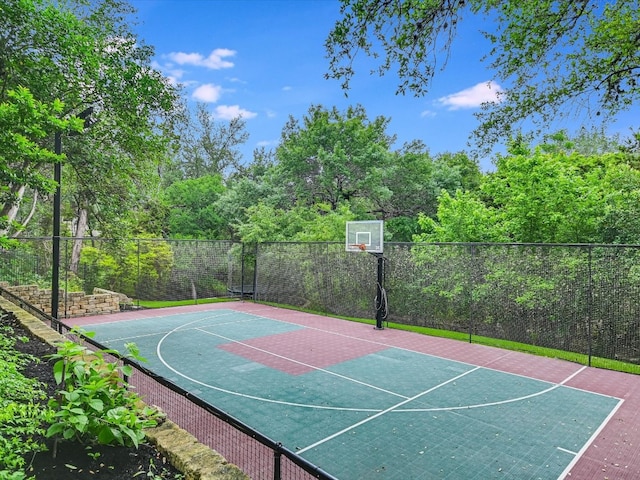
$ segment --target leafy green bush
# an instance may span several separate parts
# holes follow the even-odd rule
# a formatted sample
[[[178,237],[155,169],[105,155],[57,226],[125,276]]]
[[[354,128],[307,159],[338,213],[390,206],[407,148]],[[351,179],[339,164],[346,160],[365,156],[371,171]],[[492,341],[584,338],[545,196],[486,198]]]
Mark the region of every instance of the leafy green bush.
[[[137,447],[144,437],[144,428],[156,426],[159,415],[158,411],[146,406],[142,407],[139,397],[127,389],[128,385],[124,378],[132,373],[132,367],[106,361],[105,355],[115,352],[111,350],[92,351],[67,339],[58,345],[58,352],[50,357],[55,360],[54,369],[55,380],[60,387],[57,397],[49,401],[50,408],[54,410],[52,423],[46,433],[47,437],[61,438],[87,444],[96,444],[131,446]],[[134,344],[126,344],[129,355],[139,359],[138,351]],[[71,330],[72,335],[83,333],[86,337],[91,335],[77,330]]]
[[[101,244],[102,248],[98,248],[91,246],[84,246],[81,255],[81,263],[84,271],[85,291],[90,291],[95,287],[104,288],[120,292],[132,297],[136,297],[136,286],[140,283],[144,283],[149,289],[158,288],[170,273],[174,265],[173,253],[168,242],[149,239],[140,239],[127,241]]]
[[[9,327],[3,327],[0,331],[0,479],[7,480],[17,480],[27,478],[23,471],[25,464],[24,458],[27,454],[45,450],[44,445],[36,439],[44,434],[44,424],[51,419],[51,412],[41,403],[46,397],[43,385],[35,379],[28,379],[20,372],[28,362],[39,361],[35,357],[17,352],[14,347],[16,341],[12,336],[14,330]]]

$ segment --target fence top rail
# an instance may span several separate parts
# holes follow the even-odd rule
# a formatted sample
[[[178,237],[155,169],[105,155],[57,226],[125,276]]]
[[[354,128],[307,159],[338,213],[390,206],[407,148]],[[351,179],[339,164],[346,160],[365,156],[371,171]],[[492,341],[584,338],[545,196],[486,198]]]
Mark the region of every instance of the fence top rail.
[[[625,248],[640,249],[640,244],[613,244],[591,243],[539,243],[501,242],[401,242],[387,241],[387,245],[418,246],[473,246],[516,247],[550,247],[593,248]],[[155,241],[178,242],[186,243],[191,242],[214,243],[224,243],[254,245],[254,243],[247,243],[231,240],[189,239],[161,238],[138,238],[134,237],[120,238],[96,237],[60,237],[61,240],[74,241],[80,240],[85,241]],[[345,242],[339,241],[311,241],[307,242],[295,241],[264,241],[256,244],[270,245],[279,244],[285,245],[300,244],[337,244],[341,245]],[[15,237],[16,240],[27,241],[40,241],[51,240],[51,237]]]
[[[557,248],[561,247],[568,248],[623,248],[640,249],[640,244],[610,244],[588,243],[529,243],[507,242],[397,242],[389,241],[384,244],[391,246],[449,246],[472,247],[526,247]],[[308,244],[313,245],[333,244],[341,245],[345,242],[333,241],[327,241],[323,242],[319,241],[306,242],[292,241],[270,241],[268,242],[261,242],[257,245],[293,245],[297,244],[304,245]]]
[[[73,236],[69,237],[61,236],[60,239],[64,241],[109,241],[113,242],[132,241],[153,241],[176,242],[191,242],[214,243],[224,243],[241,244],[242,242],[231,240],[194,239],[172,238],[149,238],[127,237],[120,238],[102,237],[77,237]],[[29,237],[19,237],[14,237],[15,240],[30,241],[51,241],[53,237],[49,236]]]

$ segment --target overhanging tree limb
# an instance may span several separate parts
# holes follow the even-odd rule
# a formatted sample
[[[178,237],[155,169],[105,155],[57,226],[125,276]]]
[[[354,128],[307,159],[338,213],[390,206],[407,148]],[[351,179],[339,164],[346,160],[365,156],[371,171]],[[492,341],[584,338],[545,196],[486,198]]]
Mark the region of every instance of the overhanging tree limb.
[[[325,43],[329,62],[327,77],[340,80],[346,92],[355,73],[357,55],[371,56],[375,64],[373,72],[382,75],[396,69],[398,80],[397,93],[423,95],[429,91],[432,79],[446,63],[457,28],[463,17],[474,17],[483,23],[485,37],[493,44],[485,59],[505,90],[498,102],[486,105],[478,115],[480,124],[474,135],[480,146],[489,146],[506,137],[524,120],[532,120],[543,128],[552,119],[572,113],[585,112],[592,119],[597,115],[602,121],[632,107],[640,97],[640,2],[636,0],[618,0],[605,3],[583,0],[342,0],[341,18],[336,22]]]

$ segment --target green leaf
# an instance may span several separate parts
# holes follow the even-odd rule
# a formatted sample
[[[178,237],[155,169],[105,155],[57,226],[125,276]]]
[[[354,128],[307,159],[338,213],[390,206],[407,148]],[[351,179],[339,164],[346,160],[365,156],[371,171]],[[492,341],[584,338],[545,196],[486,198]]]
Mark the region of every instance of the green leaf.
[[[53,369],[54,377],[57,384],[61,384],[63,381],[63,373],[65,369],[65,364],[64,360],[59,360],[54,364]]]
[[[104,402],[100,399],[95,398],[90,400],[88,404],[92,409],[97,411],[99,412],[103,411],[104,407]]]
[[[97,436],[98,440],[101,444],[107,445],[112,444],[116,437],[113,434],[112,430],[110,426],[104,426],[104,427],[100,429]]]

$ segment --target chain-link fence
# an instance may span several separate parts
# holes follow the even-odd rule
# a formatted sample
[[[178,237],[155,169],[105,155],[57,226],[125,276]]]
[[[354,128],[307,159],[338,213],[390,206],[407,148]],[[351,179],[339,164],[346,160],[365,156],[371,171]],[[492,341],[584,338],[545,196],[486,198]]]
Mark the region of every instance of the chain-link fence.
[[[83,291],[89,295],[95,287],[120,293],[134,300],[195,300],[228,295],[232,285],[241,285],[243,245],[228,241],[176,240],[153,239],[126,239],[120,240],[76,238],[62,238],[60,250],[60,288],[67,292]],[[5,281],[12,285],[36,284],[50,289],[52,270],[52,240],[42,238],[20,239],[22,249],[0,251],[0,281]]]
[[[384,252],[385,275],[384,284],[388,308],[387,320],[396,323],[462,332],[469,335],[470,342],[478,335],[583,354],[590,358],[595,357],[640,364],[640,247],[604,245],[440,244],[388,244]],[[375,256],[364,253],[346,253],[341,243],[270,243],[258,245],[256,259],[256,300],[280,303],[338,315],[371,318],[375,315],[377,273]]]
[[[496,338],[608,359],[640,364],[640,246],[589,245],[453,244],[386,243],[384,257],[384,285],[388,308],[387,321],[467,333],[471,342],[477,336]],[[125,294],[134,300],[180,300],[242,295],[260,301],[277,303],[342,316],[374,318],[376,305],[377,257],[366,253],[347,253],[343,243],[267,243],[252,245],[223,241],[138,239],[116,240],[67,238],[61,242],[60,286],[66,291],[90,291],[97,287]],[[14,285],[32,283],[48,286],[51,280],[51,239],[22,239],[22,249],[0,252],[0,280]]]

